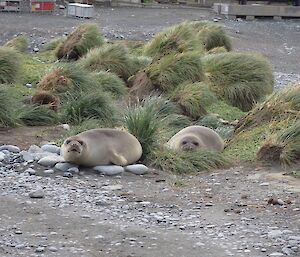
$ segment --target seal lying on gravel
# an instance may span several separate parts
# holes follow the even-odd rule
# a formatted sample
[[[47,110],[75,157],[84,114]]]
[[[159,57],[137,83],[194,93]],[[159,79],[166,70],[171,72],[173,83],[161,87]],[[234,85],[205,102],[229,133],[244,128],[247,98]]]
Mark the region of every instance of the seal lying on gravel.
[[[127,132],[114,129],[106,129],[94,129],[83,132],[75,136],[70,137],[65,140],[61,148],[62,154],[65,160],[65,161],[85,166],[93,166],[113,164],[123,166],[132,164],[139,160],[142,154],[142,148],[138,140],[134,136]]]
[[[224,148],[224,143],[222,139],[216,132],[209,128],[202,126],[190,126],[183,129],[176,134],[168,141],[167,146],[171,149],[178,151],[187,151],[199,149],[210,150],[221,152]]]

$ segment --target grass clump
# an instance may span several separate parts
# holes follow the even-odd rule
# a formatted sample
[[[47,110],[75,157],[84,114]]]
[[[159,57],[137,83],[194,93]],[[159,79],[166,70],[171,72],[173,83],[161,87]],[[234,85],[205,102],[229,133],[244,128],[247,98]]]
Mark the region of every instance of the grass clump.
[[[20,120],[22,124],[29,126],[40,126],[57,124],[58,122],[58,117],[57,113],[45,106],[37,106],[33,105],[31,106],[22,106],[17,112],[17,116],[19,121]]]
[[[181,53],[190,51],[201,50],[201,48],[199,49],[200,43],[199,45],[195,36],[195,32],[193,28],[189,22],[185,22],[178,25],[169,28],[157,34],[150,42],[145,45],[144,50],[144,54],[153,58],[158,59],[163,56],[172,53]]]
[[[100,48],[96,48],[90,51],[81,61],[83,67],[90,71],[108,71],[116,74],[122,78],[126,81],[133,73],[133,64],[129,56],[127,49],[122,45],[115,44],[111,44]]]
[[[225,53],[223,54],[209,55],[203,58],[203,67],[209,79],[211,88],[216,94],[230,104],[239,108],[244,111],[249,111],[254,106],[256,102],[260,100],[268,94],[272,93],[274,81],[272,70],[269,63],[261,56],[257,55],[240,53]]]
[[[167,139],[169,130],[171,129],[168,125],[171,121],[172,117],[168,115],[178,112],[176,106],[171,102],[165,98],[160,96],[150,96],[139,103],[129,106],[124,116],[124,120],[123,122],[128,131],[136,137],[142,145],[143,153],[142,159],[146,159],[153,150],[159,146],[160,142]]]
[[[60,98],[56,96],[50,92],[49,91],[45,91],[37,90],[34,94],[31,99],[31,103],[35,105],[45,105],[49,107],[51,109],[55,111],[58,111],[58,108],[60,104]]]
[[[203,72],[201,60],[198,54],[193,52],[188,53],[177,54],[171,54],[152,64],[145,69],[146,72],[149,78],[155,87],[159,88],[163,92],[169,91],[174,89],[180,84],[187,81],[194,82],[203,81],[205,77]]]
[[[202,82],[185,84],[178,86],[172,94],[171,99],[179,105],[181,109],[183,114],[188,116],[195,120],[206,114],[207,114],[206,107],[210,105],[215,101],[217,101],[217,99],[213,92],[210,91],[209,87]]]
[[[228,52],[226,48],[224,47],[216,47],[214,48],[213,48],[206,52],[208,53],[205,54],[219,54]]]
[[[81,67],[78,65],[67,63],[65,64],[61,64],[57,66],[53,67],[53,69],[41,79],[37,86],[38,90],[48,91],[52,92],[56,94],[70,92],[77,94],[83,91],[89,90],[97,88],[97,83],[92,76],[88,73]]]
[[[257,159],[262,160],[275,162],[279,162],[285,165],[290,165],[300,159],[300,119],[293,124],[285,129],[282,130],[275,134],[271,135],[264,145],[260,148],[257,154]]]
[[[41,52],[52,51],[56,50],[61,43],[63,43],[64,39],[65,41],[66,39],[62,37],[63,38],[57,38],[52,40],[45,45],[41,50]]]
[[[10,127],[15,126],[16,120],[15,121],[14,110],[15,104],[13,95],[9,94],[6,89],[0,88],[0,111],[1,109],[0,116],[0,126],[1,128],[6,127]]]
[[[186,173],[196,173],[202,171],[214,169],[219,168],[223,168],[229,165],[229,161],[220,153],[209,151],[204,151],[198,150],[200,151],[182,152],[176,152],[169,149],[158,149],[154,154],[152,164],[153,166],[166,172],[171,172],[179,174]]]
[[[79,124],[83,121],[87,119],[93,119],[100,120],[104,124],[110,125],[114,123],[116,119],[116,110],[113,105],[111,97],[108,95],[103,93],[99,94],[95,93],[90,93],[88,94],[83,94],[76,97],[71,95],[68,97],[68,101],[63,104],[62,109],[62,118],[63,122],[75,124]]]
[[[28,48],[28,44],[27,39],[26,37],[21,35],[22,36],[18,36],[7,42],[4,46],[7,47],[13,48],[15,50],[19,52],[26,52],[27,48]]]
[[[96,73],[92,74],[97,85],[100,88],[104,91],[110,93],[114,98],[118,99],[126,95],[127,95],[127,88],[123,80],[113,73],[108,72],[104,71],[101,71]]]
[[[96,24],[82,24],[73,32],[67,37],[67,39],[60,44],[57,49],[56,55],[58,59],[76,60],[84,55],[91,49],[95,47],[100,46],[104,43],[104,38],[99,34],[98,28]]]
[[[0,84],[3,84],[8,83],[8,84],[16,82],[19,74],[21,66],[20,67],[21,60],[20,56],[16,51],[11,48],[7,47],[0,47]]]

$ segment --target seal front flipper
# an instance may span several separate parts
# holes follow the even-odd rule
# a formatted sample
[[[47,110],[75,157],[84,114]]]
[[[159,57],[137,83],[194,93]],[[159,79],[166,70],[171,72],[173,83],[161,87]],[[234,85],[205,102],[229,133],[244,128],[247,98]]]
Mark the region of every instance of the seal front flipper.
[[[112,164],[114,164],[120,166],[124,166],[128,165],[128,162],[125,157],[117,153],[113,152],[111,152],[110,160]]]

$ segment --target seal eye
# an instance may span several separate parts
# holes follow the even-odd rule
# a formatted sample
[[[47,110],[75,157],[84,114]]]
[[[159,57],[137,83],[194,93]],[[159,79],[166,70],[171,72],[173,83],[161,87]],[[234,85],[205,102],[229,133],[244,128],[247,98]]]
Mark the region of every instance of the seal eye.
[[[194,145],[197,146],[200,144],[197,142],[193,142]]]
[[[79,140],[81,141],[78,141],[80,145],[83,145],[83,141]]]
[[[66,139],[65,144],[69,144],[71,141],[72,140],[67,140]]]
[[[188,143],[185,141],[182,142],[183,146],[184,145]]]

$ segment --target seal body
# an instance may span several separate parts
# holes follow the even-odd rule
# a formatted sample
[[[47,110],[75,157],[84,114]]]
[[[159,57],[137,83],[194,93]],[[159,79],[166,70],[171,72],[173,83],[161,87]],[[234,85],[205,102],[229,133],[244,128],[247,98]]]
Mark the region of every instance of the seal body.
[[[115,129],[110,129],[105,128],[101,129],[94,129],[83,132],[75,136],[70,137],[66,139],[61,147],[61,152],[65,160],[65,161],[85,166],[93,167],[93,166],[114,164],[116,165],[125,166],[134,163],[139,160],[142,154],[142,148],[136,137],[127,132]]]
[[[176,134],[168,141],[167,146],[171,149],[178,151],[187,151],[200,149],[217,151],[220,152],[224,149],[224,142],[220,136],[216,132],[209,128],[202,126],[190,126],[183,129]]]

